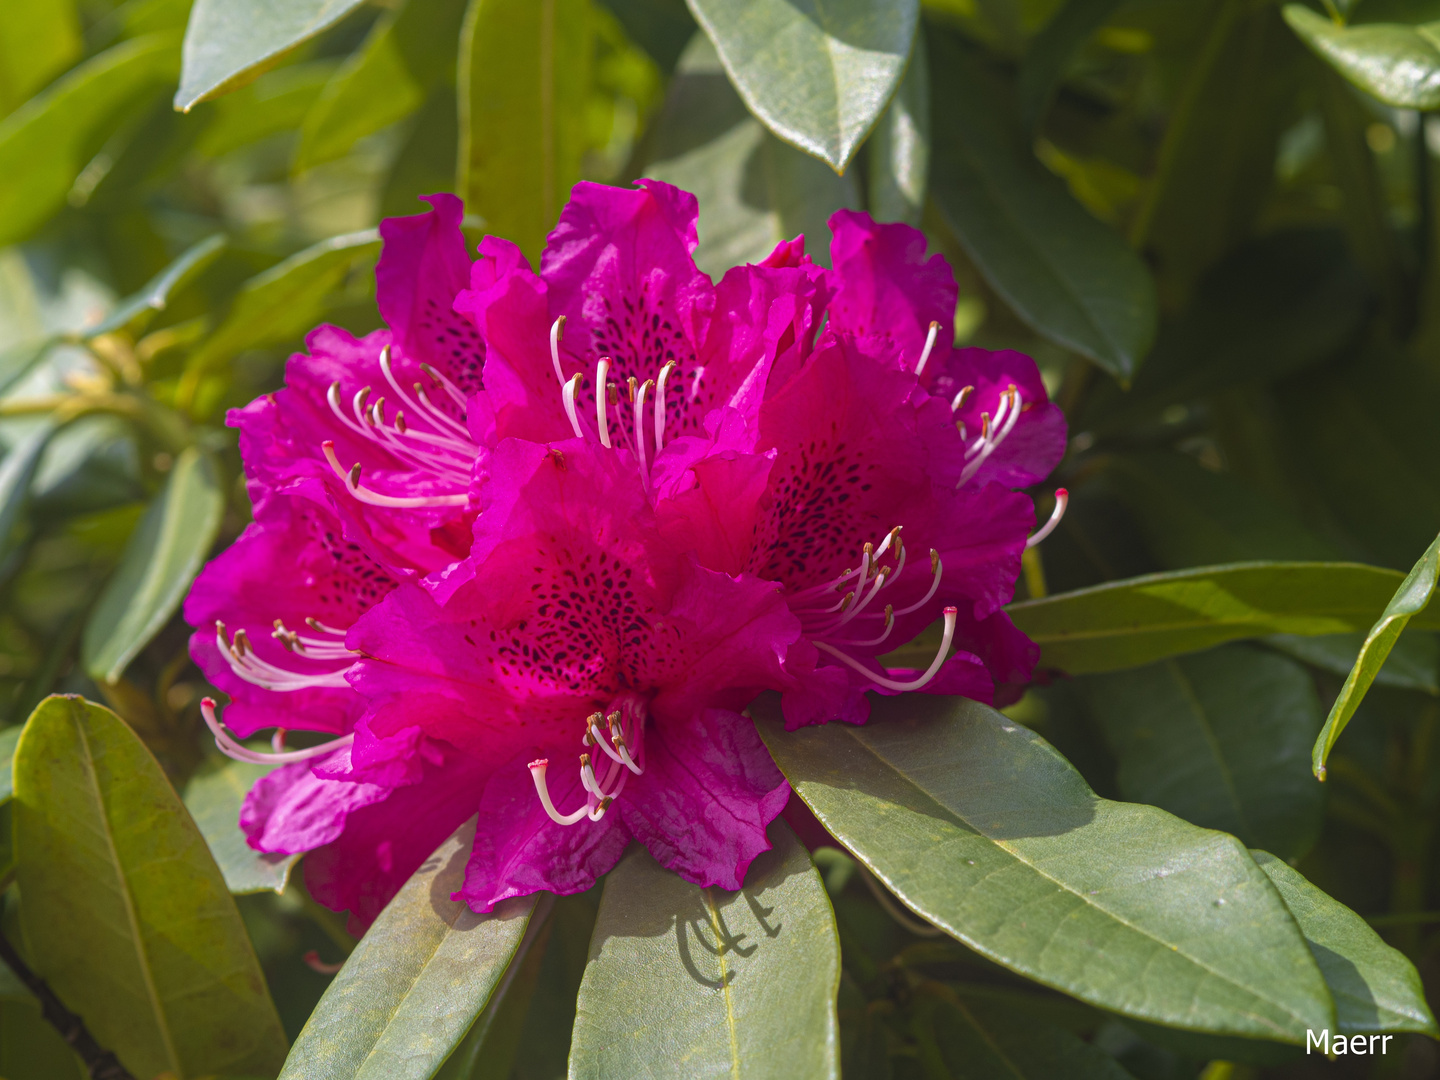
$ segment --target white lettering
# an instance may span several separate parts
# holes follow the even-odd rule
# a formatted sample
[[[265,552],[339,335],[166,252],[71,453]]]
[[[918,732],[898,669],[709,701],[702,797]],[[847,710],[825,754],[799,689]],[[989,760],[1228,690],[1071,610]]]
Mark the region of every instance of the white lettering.
[[[1350,1053],[1361,1055],[1366,1054],[1366,1037],[1362,1035],[1352,1036],[1351,1041]]]
[[[1382,1047],[1382,1053],[1388,1053],[1388,1041],[1395,1036],[1387,1034],[1383,1036]]]
[[[1306,1038],[1306,1053],[1310,1054],[1312,1046],[1320,1049],[1322,1054],[1328,1055],[1330,1051],[1329,1046],[1330,1032],[1326,1029],[1322,1030],[1317,1037],[1315,1032],[1307,1029]]]

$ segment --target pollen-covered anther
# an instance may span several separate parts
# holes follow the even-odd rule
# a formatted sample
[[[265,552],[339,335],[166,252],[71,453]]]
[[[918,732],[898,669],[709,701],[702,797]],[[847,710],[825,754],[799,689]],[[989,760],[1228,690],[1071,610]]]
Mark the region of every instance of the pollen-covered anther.
[[[951,404],[952,414],[962,409],[976,388],[972,385],[967,385],[960,390],[953,398]]]
[[[304,646],[298,634],[287,629],[281,619],[276,619],[273,624],[274,628],[271,637],[280,642],[289,652],[305,652]]]

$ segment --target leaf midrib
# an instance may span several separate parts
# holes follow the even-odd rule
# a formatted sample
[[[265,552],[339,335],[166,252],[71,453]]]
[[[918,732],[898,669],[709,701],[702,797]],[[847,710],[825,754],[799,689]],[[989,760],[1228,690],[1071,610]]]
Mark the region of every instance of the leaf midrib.
[[[102,827],[102,831],[120,886],[119,891],[131,933],[136,958],[168,1060],[178,1076],[183,1073],[160,995],[155,984],[124,865],[120,859],[101,789],[90,743],[84,724],[78,721],[75,710],[85,707],[72,701],[69,718],[83,750],[82,763],[95,795],[95,804]]]
[[[1146,929],[1103,907],[1071,886],[1043,870],[1005,842],[993,838],[954,809],[942,803],[882,755],[872,746],[861,740],[858,733],[862,729],[846,727],[845,734],[908,786],[941,809],[956,821],[1010,855],[1038,875],[1072,895],[1090,908],[1160,946],[1166,951],[1180,956],[1222,982],[1236,988],[1252,999],[1278,1005],[1179,947],[1162,940]],[[903,900],[922,916],[948,928],[950,923],[942,917],[930,914],[910,902],[907,896],[863,853],[856,851],[856,855]],[[952,929],[953,934],[983,954],[998,960],[991,950],[979,942],[973,942]],[[1305,1026],[1308,1020],[1284,1005],[1280,1005],[1284,1012]],[[1097,802],[1107,801],[1096,797]]]
[[[1237,819],[1247,834],[1253,835],[1254,830],[1248,818],[1228,762],[1224,758],[1220,742],[1213,729],[1209,716],[1195,689],[1194,684],[1175,660],[1168,660],[1166,667],[1179,688],[1180,694],[1190,710],[1220,773],[1223,784],[1233,806]]]
[[[732,1080],[741,1080],[741,1067],[738,1043],[738,1032],[730,983],[730,972],[726,958],[728,950],[724,945],[726,937],[722,930],[719,915],[710,888],[702,889],[702,894],[710,921],[712,930],[721,946],[717,954],[717,959],[720,966],[720,980],[725,1006],[727,1030],[730,1048]]]

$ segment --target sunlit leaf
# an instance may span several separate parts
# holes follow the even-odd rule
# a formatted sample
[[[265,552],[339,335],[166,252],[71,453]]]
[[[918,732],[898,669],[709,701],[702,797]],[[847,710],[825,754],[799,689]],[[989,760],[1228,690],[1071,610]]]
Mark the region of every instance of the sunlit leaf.
[[[74,181],[111,133],[114,125],[173,78],[178,59],[174,37],[158,34],[123,42],[84,62],[0,122],[0,175],[7,177],[0,189],[0,247],[24,239],[63,205]]]
[[[175,612],[214,542],[225,500],[215,465],[206,453],[192,446],[176,458],[164,490],[147,511],[126,548],[117,571],[101,595],[86,626],[82,642],[82,655],[86,670],[97,681],[115,682],[134,658]]]
[[[1156,808],[1099,799],[1070,765],[1038,736],[985,706],[965,699],[912,695],[875,701],[866,725],[831,724],[784,732],[776,698],[765,696],[753,706],[760,732],[793,788],[827,828],[909,907],[986,957],[1036,981],[1126,1016],[1186,1029],[1302,1044],[1306,1031],[1333,1025],[1334,1005],[1298,928],[1273,886],[1234,837],[1193,826]]]
[[[424,1080],[433,1075],[470,1028],[503,976],[525,933],[536,903],[535,896],[503,902],[492,915],[477,915],[464,903],[449,898],[462,885],[473,837],[473,822],[448,839],[400,889],[359,943],[305,1025],[281,1073],[282,1080]]]
[[[197,103],[239,88],[281,61],[294,48],[338,22],[357,7],[363,0],[194,0],[185,36],[180,84],[174,98],[175,109],[187,112]]]
[[[378,22],[364,45],[338,70],[305,118],[292,167],[296,173],[344,155],[357,140],[409,115],[422,105],[431,87],[454,73],[459,31],[465,7],[465,0],[410,0],[397,13]]]
[[[600,1080],[619,1075],[667,1075],[682,1060],[687,1074],[749,1078],[838,1077],[839,1059],[835,1003],[840,971],[839,943],[828,896],[807,852],[787,826],[777,820],[768,832],[775,848],[755,859],[738,894],[699,888],[662,867],[637,844],[606,878],[588,966],[580,990],[570,1058],[570,1076],[576,1080]]]
[[[928,55],[923,37],[918,37],[904,78],[869,141],[870,167],[868,198],[870,213],[880,221],[903,221],[913,225],[919,224],[926,197],[931,149],[930,98]]]
[[[728,81],[709,39],[697,33],[681,59],[662,112],[653,125],[645,174],[695,192],[699,201],[697,265],[717,277],[731,266],[762,260],[781,241],[805,234],[807,254],[823,265],[829,265],[828,217],[836,208],[861,206],[860,192],[852,176],[839,177],[823,163],[781,142],[749,114]]]
[[[1127,379],[1135,372],[1153,340],[1157,319],[1155,289],[1147,268],[1116,233],[1088,214],[1059,179],[1042,168],[1013,122],[1007,123],[1007,101],[975,67],[984,61],[945,33],[928,35],[935,111],[931,193],[972,260],[1007,303],[1039,333],[1092,359],[1114,375]]]
[[[799,0],[688,0],[692,13],[715,45],[727,73],[751,112],[781,139],[829,164],[842,173],[899,86],[911,48],[919,15],[919,0]]]
[[[47,0],[42,2],[7,5],[5,16],[0,22],[0,117],[18,106],[79,57],[83,48],[80,22],[74,0]]]
[[[589,0],[471,0],[462,33],[459,71],[460,145],[457,187],[469,211],[482,216],[491,232],[516,242],[536,263],[547,233],[552,229],[574,183],[579,180],[585,140],[584,108],[589,89],[593,28]]]
[[[1437,537],[1396,589],[1379,620],[1371,628],[1314,746],[1313,765],[1316,775],[1323,780],[1326,773],[1326,758],[1358,707],[1400,635],[1413,618],[1424,613],[1435,591],[1440,574],[1440,536]]]
[[[264,854],[249,847],[238,823],[243,800],[255,782],[270,771],[272,766],[222,759],[212,759],[191,778],[184,792],[184,802],[222,873],[229,891],[236,895],[268,891],[283,892],[297,857],[293,855]]]
[[[1405,24],[1393,23],[1342,26],[1296,2],[1283,7],[1284,19],[1307,46],[1354,84],[1390,106],[1425,110],[1440,108],[1440,23]]]
[[[1351,563],[1252,562],[1148,575],[1011,605],[1007,610],[1017,625],[1042,647],[1041,665],[1075,674],[1119,670],[1206,648],[1232,640],[1275,633],[1318,635],[1355,631],[1372,623],[1403,578],[1397,571]],[[1440,626],[1440,619],[1425,618],[1425,627]]]
[[[100,323],[86,332],[91,337],[124,329],[134,334],[141,332],[155,314],[164,310],[170,298],[192,281],[210,265],[226,247],[227,241],[223,234],[216,234],[200,241],[188,248],[135,294],[123,301]]]
[[[1331,990],[1336,1005],[1338,1032],[1346,1034],[1387,1031],[1414,1031],[1437,1035],[1437,1026],[1416,969],[1402,953],[1386,944],[1365,920],[1311,884],[1303,875],[1267,851],[1252,851],[1255,861],[1274,883],[1300,927]]]
[[[241,919],[202,838],[150,752],[116,715],[80,698],[52,696],[31,715],[15,755],[14,821],[18,880],[25,899],[21,915],[34,966],[67,1005],[82,1016],[99,1043],[113,1050],[134,1075],[149,1077],[166,1070],[183,1080],[215,1074],[274,1074],[285,1054],[284,1036]]]
[[[1323,794],[1309,773],[1309,747],[1322,722],[1321,705],[1308,671],[1292,660],[1257,648],[1236,644],[1127,671],[1080,679],[1081,691],[1117,759],[1119,793],[1128,800],[1156,805],[1194,824],[1233,833],[1252,847],[1262,845],[1286,858],[1305,854],[1319,833]]]

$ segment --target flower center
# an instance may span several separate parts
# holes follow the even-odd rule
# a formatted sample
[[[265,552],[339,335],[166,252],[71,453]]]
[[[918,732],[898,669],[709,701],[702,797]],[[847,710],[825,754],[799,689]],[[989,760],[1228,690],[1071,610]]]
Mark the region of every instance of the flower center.
[[[528,764],[540,802],[550,818],[560,825],[572,825],[584,819],[595,822],[601,819],[613,801],[622,793],[630,774],[643,775],[643,735],[647,712],[644,700],[635,694],[625,694],[613,702],[607,712],[594,712],[585,719],[585,730],[580,739],[582,746],[602,752],[594,755],[588,750],[579,753],[579,768],[581,783],[586,793],[586,802],[571,813],[561,813],[553,804],[546,777],[549,761],[543,757]]]

